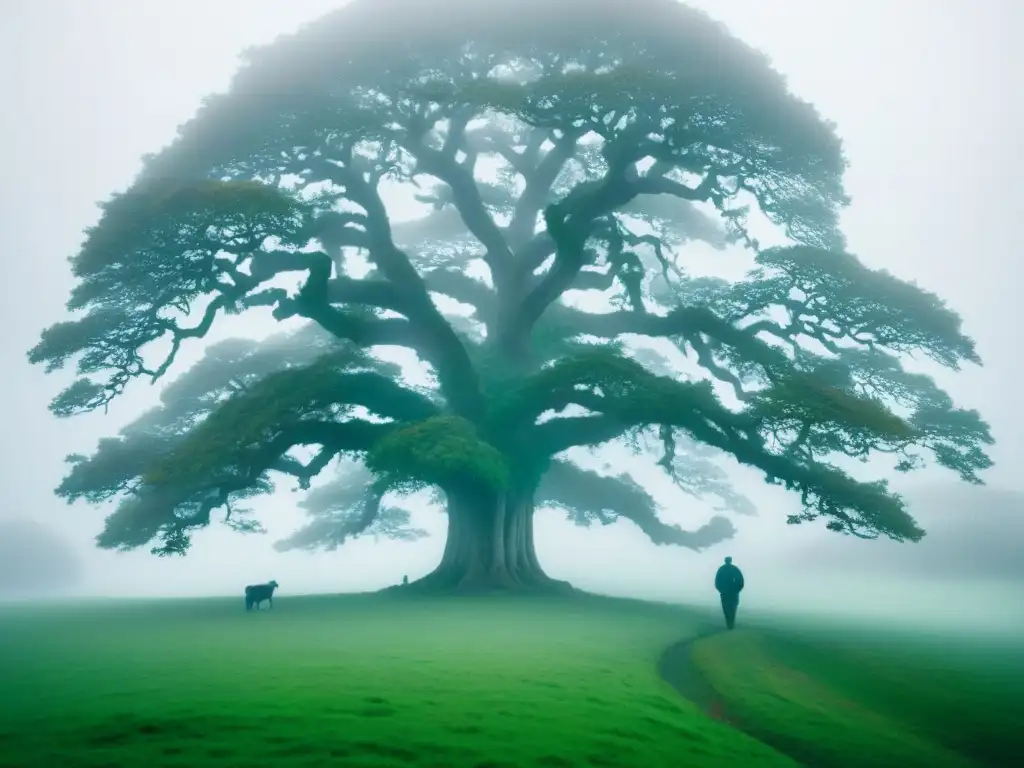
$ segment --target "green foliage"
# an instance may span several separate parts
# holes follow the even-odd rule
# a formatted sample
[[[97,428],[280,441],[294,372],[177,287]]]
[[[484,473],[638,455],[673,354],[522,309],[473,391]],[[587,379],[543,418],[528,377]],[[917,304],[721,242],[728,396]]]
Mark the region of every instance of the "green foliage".
[[[132,378],[147,375],[157,379],[167,370],[183,338],[204,336],[219,309],[232,306],[258,280],[239,271],[272,239],[292,246],[308,223],[308,208],[283,190],[254,181],[202,181],[186,183],[162,180],[138,185],[104,203],[100,222],[88,230],[81,250],[71,260],[72,272],[78,282],[67,304],[68,310],[87,312],[77,320],[58,323],[43,332],[40,342],[29,352],[29,362],[45,364],[47,372],[63,368],[76,357],[78,373],[92,378],[80,379],[55,400],[51,410],[60,417],[106,405]],[[143,349],[166,337],[172,339],[172,352],[165,364],[152,369],[144,362]],[[209,303],[198,326],[179,328],[175,317],[189,314],[200,299],[216,293],[220,295]]]
[[[989,427],[977,411],[957,408],[950,396],[939,388],[930,376],[905,371],[898,358],[877,349],[844,349],[833,360],[813,360],[814,377],[832,382],[833,391],[856,392],[861,400],[868,397],[874,402],[882,401],[899,414],[912,439],[896,440],[893,447],[898,458],[895,469],[906,472],[925,464],[922,449],[930,452],[938,464],[956,472],[967,482],[980,483],[979,472],[993,466],[983,447],[994,443]],[[818,453],[837,449],[825,429],[815,426],[807,427],[804,423],[805,446]],[[838,450],[851,455],[866,456],[869,449],[879,450],[885,447],[876,441],[872,443],[865,432],[858,451],[851,442]]]
[[[314,326],[307,326],[296,332],[277,335],[260,342],[247,339],[231,339],[208,346],[204,356],[188,372],[168,383],[161,392],[160,404],[124,427],[119,436],[101,440],[92,456],[74,455],[66,457],[71,469],[56,491],[70,502],[80,499],[98,503],[138,489],[145,474],[182,442],[190,431],[223,402],[246,391],[268,374],[308,364],[342,346],[338,341]],[[370,365],[384,374],[391,369],[366,356],[356,362],[359,367]]]
[[[560,410],[571,404],[577,404],[599,412],[612,413],[624,419],[624,423],[658,423],[662,414],[678,409],[709,410],[721,408],[708,381],[688,382],[650,373],[638,362],[620,353],[615,346],[590,345],[575,354],[563,357],[523,382],[506,400],[503,423],[527,416],[535,417],[547,410]]]
[[[367,455],[367,468],[391,482],[413,481],[439,485],[444,488],[475,487],[496,491],[504,489],[507,484],[509,471],[504,457],[491,445],[479,438],[475,425],[456,416],[436,416],[396,430],[379,441]]]
[[[207,476],[211,467],[229,465],[248,452],[258,451],[283,429],[295,425],[304,418],[328,411],[345,396],[338,367],[345,362],[331,355],[304,368],[272,373],[251,388],[232,397],[221,405],[192,432],[170,459],[155,466],[144,479],[155,484],[181,483]]]
[[[781,276],[766,281],[762,272],[751,276],[758,281],[757,292],[777,291],[774,301],[787,307],[792,321],[800,325],[795,331],[804,333],[831,347],[846,339],[902,352],[921,351],[937,362],[955,370],[961,361],[980,363],[973,340],[963,334],[961,319],[942,299],[912,283],[904,282],[886,271],[868,269],[854,255],[798,246],[763,250],[757,255],[757,264]],[[803,296],[799,299],[793,297],[794,289]]]
[[[109,297],[111,289],[136,286],[141,301],[153,301],[162,290],[179,292],[174,299],[187,299],[210,291],[215,275],[212,246],[226,246],[244,253],[257,250],[271,236],[286,242],[297,237],[304,222],[302,203],[281,189],[252,180],[182,182],[178,180],[152,180],[135,186],[103,203],[101,221],[87,231],[85,243],[71,262],[74,276],[83,280],[72,294],[69,309],[79,309]]]
[[[583,406],[618,425],[660,426],[665,450],[661,465],[674,472],[675,429],[734,456],[739,462],[763,470],[768,481],[799,492],[805,510],[788,518],[792,524],[826,517],[828,529],[868,537],[884,534],[897,540],[917,540],[924,534],[907,512],[902,498],[890,492],[885,481],[863,482],[799,449],[803,448],[802,425],[811,424],[829,441],[829,449],[849,453],[866,450],[865,443],[881,448],[901,448],[915,435],[908,425],[875,400],[824,387],[811,376],[791,376],[759,394],[751,407],[737,412],[723,407],[708,381],[683,382],[649,373],[636,362],[599,348],[588,354],[561,361],[529,380],[519,395],[537,411],[544,404],[561,409],[570,403]],[[793,429],[794,423],[802,426],[791,443],[780,439],[782,432]]]
[[[334,420],[345,415],[350,406],[359,405],[370,408],[383,417],[415,418],[430,414],[434,409],[427,400],[375,372],[352,372],[346,369],[354,360],[352,351],[342,350],[324,356],[307,366],[271,373],[247,390],[232,397],[221,405],[194,430],[171,456],[157,464],[146,476],[145,481],[152,484],[189,484],[210,477],[212,468],[248,463],[250,456],[259,455],[285,431],[313,419]]]
[[[344,351],[351,358],[351,366],[360,369],[369,368],[385,374],[392,374],[393,370],[358,349],[335,338],[313,324],[309,324],[294,332],[277,334],[261,341],[234,338],[215,343],[207,347],[202,358],[185,373],[168,382],[161,391],[161,403],[175,411],[196,407],[206,412],[210,404],[219,402],[229,393],[243,392],[271,373],[312,364],[319,358]]]
[[[394,415],[413,416],[429,412],[429,402],[393,383],[394,367],[380,362],[311,325],[261,342],[234,339],[211,345],[197,365],[163,389],[160,405],[126,426],[118,437],[101,440],[92,456],[68,456],[71,469],[56,491],[70,502],[81,498],[93,503],[120,499],[121,503],[109,517],[97,543],[106,548],[131,549],[158,538],[161,543],[155,550],[158,554],[183,554],[190,545],[188,530],[208,524],[213,506],[228,505],[226,524],[242,533],[261,530],[241,504],[247,499],[276,489],[266,473],[269,469],[295,475],[303,483],[312,469],[274,453],[261,453],[251,432],[249,451],[232,430],[264,429],[271,435],[303,423],[294,419],[295,414],[316,415],[315,402],[306,400],[304,410],[288,389],[293,383],[300,393],[331,386],[342,373],[350,376],[338,390],[329,394],[340,402],[374,397],[377,411]],[[386,515],[372,526],[376,535],[402,537],[409,531],[398,518]],[[364,381],[366,376],[377,376],[384,384]],[[208,424],[211,414],[216,414],[212,429]],[[338,405],[327,411],[338,414]]]
[[[205,484],[189,487],[168,485],[156,486],[139,483],[128,492],[122,494],[116,507],[106,518],[103,529],[95,539],[100,548],[127,552],[152,542],[151,553],[159,556],[184,555],[190,550],[192,531],[210,525],[213,510],[223,506],[226,510],[223,523],[237,532],[263,532],[262,527],[251,516],[251,510],[241,505],[249,499],[276,491],[276,485],[264,474],[241,482],[228,482],[222,476],[220,484],[213,478]]]
[[[56,494],[70,502],[82,499],[94,504],[109,500],[123,493],[137,490],[142,482],[142,478],[159,460],[168,455],[181,440],[177,435],[171,438],[144,433],[130,439],[125,436],[100,439],[93,457],[73,453],[65,458],[71,468],[56,490]]]
[[[825,248],[842,247],[843,240],[837,229],[835,210],[846,202],[840,179],[845,166],[838,141],[810,106],[796,101],[786,92],[785,83],[766,67],[757,72],[758,83],[749,82],[759,55],[738,46],[724,31],[707,29],[698,46],[679,45],[670,53],[662,48],[635,46],[628,63],[598,71],[558,70],[533,82],[501,84],[474,82],[458,90],[456,98],[516,115],[529,124],[563,128],[582,125],[596,131],[612,144],[604,154],[612,164],[640,154],[636,145],[615,148],[617,119],[628,115],[633,118],[627,130],[659,161],[684,166],[694,162],[725,166],[735,163],[753,171],[745,187],[762,202],[762,210],[796,240]],[[768,174],[756,170],[773,167],[796,183],[781,185]],[[695,133],[706,147],[695,151],[692,143]],[[609,44],[606,62],[619,53]],[[655,133],[662,141],[648,143]]]
[[[818,429],[833,440],[832,450],[842,450],[851,443],[862,445],[865,455],[874,447],[880,444],[909,442],[917,436],[911,425],[891,412],[883,403],[873,397],[857,396],[848,390],[833,386],[818,375],[799,372],[776,381],[771,387],[756,394],[749,403],[748,412],[755,418],[769,424],[774,431],[785,430]]]

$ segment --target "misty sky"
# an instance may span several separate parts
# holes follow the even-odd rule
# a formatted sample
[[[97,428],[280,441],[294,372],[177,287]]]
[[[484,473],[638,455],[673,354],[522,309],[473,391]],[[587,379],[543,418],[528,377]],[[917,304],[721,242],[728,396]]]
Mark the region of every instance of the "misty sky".
[[[358,541],[333,554],[274,553],[270,544],[302,521],[290,493],[259,503],[271,536],[241,537],[219,528],[197,536],[195,553],[186,560],[157,560],[146,553],[114,554],[91,548],[105,512],[82,505],[69,507],[52,495],[68,452],[91,452],[98,437],[113,433],[155,400],[155,390],[140,383],[105,416],[98,414],[57,422],[45,404],[69,379],[27,366],[25,354],[43,327],[60,319],[71,282],[65,261],[97,218],[96,202],[130,183],[142,154],[165,146],[207,93],[225,88],[242,49],[268,40],[340,4],[338,0],[35,0],[0,4],[0,66],[4,112],[0,128],[7,159],[0,186],[0,246],[8,268],[0,350],[7,406],[0,518],[32,517],[60,531],[85,559],[84,591],[95,594],[187,594],[236,591],[243,583],[276,577],[286,592],[366,589],[424,573],[437,562],[443,543],[441,515],[428,514],[416,522],[439,534],[418,544]],[[940,294],[961,312],[987,366],[939,378],[960,403],[981,408],[998,438],[989,483],[1023,491],[1024,422],[1016,402],[1024,371],[1016,340],[1024,316],[1017,287],[1024,275],[1018,259],[1024,198],[1013,182],[1024,174],[1020,38],[1024,11],[1016,0],[859,0],[707,0],[691,3],[709,10],[742,39],[768,53],[796,91],[838,124],[851,163],[846,182],[854,200],[843,222],[853,253]],[[822,531],[786,528],[780,520],[796,502],[780,492],[761,491],[755,475],[736,476],[762,510],[758,520],[741,519],[738,539],[704,554],[654,547],[626,523],[601,530],[578,530],[550,514],[538,519],[538,552],[550,573],[602,591],[693,595],[727,552],[750,567],[776,572],[786,550]],[[652,473],[651,488],[680,512],[679,521],[696,526],[706,514]],[[243,321],[219,330],[215,338],[269,330]],[[179,364],[198,358],[198,345]],[[936,476],[921,473],[916,482],[931,482]]]

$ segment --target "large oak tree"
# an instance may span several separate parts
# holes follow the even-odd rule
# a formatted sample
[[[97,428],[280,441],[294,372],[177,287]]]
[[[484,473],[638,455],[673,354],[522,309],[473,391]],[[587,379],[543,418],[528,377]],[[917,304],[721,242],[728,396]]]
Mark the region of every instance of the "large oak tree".
[[[418,537],[395,499],[415,489],[434,488],[448,514],[447,544],[440,564],[423,586],[552,588],[533,550],[533,514],[539,504],[562,507],[577,521],[631,519],[654,541],[700,549],[733,535],[732,523],[720,515],[691,532],[661,521],[651,498],[635,480],[590,472],[566,459],[566,451],[624,439],[693,493],[713,493],[738,512],[750,506],[712,474],[708,451],[730,456],[798,494],[803,508],[790,523],[822,518],[834,532],[914,541],[924,534],[883,480],[860,480],[839,465],[885,455],[903,472],[932,459],[973,483],[988,465],[989,429],[975,411],[959,409],[930,377],[903,369],[905,355],[918,355],[952,369],[980,360],[957,315],[932,293],[866,266],[848,251],[839,227],[845,160],[833,127],[793,94],[765,59],[706,16],[670,0],[600,3],[578,0],[471,1],[356,0],[315,23],[248,54],[228,92],[210,98],[169,147],[148,158],[132,187],[108,200],[72,264],[78,283],[67,306],[77,317],[49,328],[29,357],[53,371],[75,360],[80,376],[51,406],[60,417],[103,407],[134,379],[164,377],[182,345],[203,338],[223,315],[268,308],[279,321],[305,321],[297,335],[221,344],[163,393],[163,404],[86,457],[77,456],[59,493],[70,499],[121,499],[99,539],[101,546],[131,548],[155,541],[157,553],[186,552],[190,535],[223,506],[240,529],[257,527],[236,503],[272,489],[275,476],[293,475],[303,487],[341,456],[350,471],[307,497],[313,523],[282,546],[331,546],[362,532]],[[743,245],[755,263],[744,278],[731,281],[694,276],[684,257],[691,242]],[[388,346],[410,349],[429,370],[429,385],[417,386],[374,352]],[[430,215],[400,225],[384,201],[396,184],[414,188]],[[764,248],[748,231],[752,214],[774,223],[787,244]],[[693,363],[686,376],[665,350]]]

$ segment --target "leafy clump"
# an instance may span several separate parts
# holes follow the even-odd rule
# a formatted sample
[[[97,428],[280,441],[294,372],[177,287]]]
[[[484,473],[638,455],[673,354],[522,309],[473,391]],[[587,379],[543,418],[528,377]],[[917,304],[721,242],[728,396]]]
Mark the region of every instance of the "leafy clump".
[[[910,441],[917,434],[912,426],[894,413],[878,398],[854,394],[848,390],[833,386],[812,373],[799,372],[787,376],[752,398],[749,413],[776,428],[798,429],[805,425],[821,424],[834,431],[863,434],[865,438],[891,442]]]
[[[269,375],[253,388],[228,400],[199,425],[179,448],[149,471],[145,478],[147,483],[157,485],[172,483],[185,484],[208,476],[212,467],[234,464],[248,453],[257,451],[284,429],[295,424],[305,416],[315,414],[338,402],[344,391],[343,375],[337,369],[338,355],[329,355],[304,368],[282,371]]]
[[[288,431],[300,432],[305,425],[339,421],[349,413],[352,406],[364,406],[378,415],[409,419],[427,415],[434,409],[421,395],[403,388],[377,372],[360,370],[356,366],[363,359],[356,349],[344,348],[322,356],[310,364],[269,374],[253,386],[231,397],[202,421],[174,451],[155,465],[144,477],[147,484],[189,486],[206,481],[221,468],[248,468]]]
[[[475,425],[460,417],[447,415],[434,417],[394,431],[383,439],[370,451],[366,462],[369,469],[392,482],[416,481],[448,488],[475,486],[497,491],[507,487],[509,473],[508,466],[498,450],[480,438]]]

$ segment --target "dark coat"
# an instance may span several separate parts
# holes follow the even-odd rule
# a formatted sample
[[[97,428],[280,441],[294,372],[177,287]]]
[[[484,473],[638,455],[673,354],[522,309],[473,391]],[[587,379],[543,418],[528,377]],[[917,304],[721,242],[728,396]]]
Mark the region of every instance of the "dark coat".
[[[720,594],[738,595],[744,587],[744,578],[739,568],[731,564],[724,564],[718,569],[715,579],[715,588]]]

